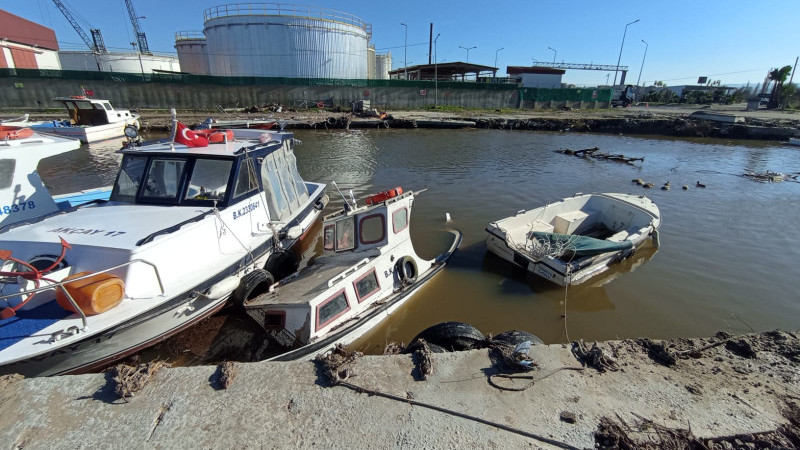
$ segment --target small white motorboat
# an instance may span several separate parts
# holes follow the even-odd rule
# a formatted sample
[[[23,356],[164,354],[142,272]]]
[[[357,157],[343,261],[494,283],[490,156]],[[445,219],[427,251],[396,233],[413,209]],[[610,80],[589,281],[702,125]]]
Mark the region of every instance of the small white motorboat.
[[[203,122],[197,125],[194,129],[254,129],[267,130],[271,129],[276,125],[278,121],[272,118],[242,119],[222,119],[224,120],[214,119],[209,117]]]
[[[417,256],[412,244],[409,231],[410,219],[415,193],[396,188],[369,197],[365,206],[346,205],[343,210],[325,216],[323,220],[323,255],[309,260],[307,266],[267,289],[264,276],[254,273],[243,303],[247,313],[267,331],[272,348],[266,352],[274,360],[290,360],[309,359],[333,349],[337,344],[348,345],[381,322],[404,304],[444,267],[461,242],[461,232],[450,230],[454,237],[446,252],[429,261]]]
[[[59,97],[53,99],[54,102],[60,102],[66,108],[69,118],[61,120],[30,122],[25,125],[41,132],[79,139],[83,142],[91,143],[116,138],[124,136],[124,128],[128,125],[132,125],[139,129],[139,115],[133,113],[126,109],[114,108],[108,100],[90,98],[82,94],[81,96]]]
[[[800,146],[800,138],[792,137],[790,138],[789,139],[788,144],[791,145]]]
[[[545,279],[560,285],[576,285],[606,270],[609,264],[622,260],[633,254],[642,243],[651,238],[658,247],[658,232],[661,222],[660,210],[651,200],[643,196],[613,193],[575,194],[575,196],[528,211],[519,211],[516,215],[490,223],[486,229],[488,236],[486,242],[489,251]]]
[[[80,372],[95,369],[154,344],[214,313],[241,290],[240,280],[254,271],[271,278],[270,272],[292,271],[290,251],[304,236],[327,203],[323,184],[304,182],[297,171],[293,135],[287,132],[232,130],[211,133],[201,139],[184,128],[171,140],[139,145],[131,143],[119,152],[124,156],[109,199],[16,222],[0,230],[0,374],[11,373],[38,376]],[[205,140],[207,146],[187,146]]]

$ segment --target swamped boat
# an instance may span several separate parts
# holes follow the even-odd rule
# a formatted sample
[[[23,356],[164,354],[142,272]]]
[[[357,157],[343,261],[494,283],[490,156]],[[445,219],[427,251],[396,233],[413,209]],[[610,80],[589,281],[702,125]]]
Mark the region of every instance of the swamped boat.
[[[248,314],[267,331],[273,348],[266,352],[275,360],[309,359],[333,349],[337,344],[348,345],[384,320],[409,300],[423,286],[442,270],[461,243],[461,232],[449,229],[453,238],[447,250],[430,261],[416,255],[409,234],[411,211],[417,192],[403,192],[400,187],[368,197],[366,206],[358,207],[346,203],[342,210],[325,216],[323,220],[323,254],[310,260],[305,268],[270,287],[258,271],[248,276],[251,280],[243,304]]]
[[[486,228],[488,234],[486,244],[490,252],[547,280],[563,286],[578,284],[606,270],[610,264],[625,259],[634,253],[638,247],[649,238],[658,246],[658,232],[661,222],[660,210],[651,200],[643,196],[613,193],[595,193],[575,196],[528,211],[519,211],[516,215],[490,223]]]
[[[67,111],[68,119],[22,123],[16,124],[30,127],[40,132],[78,139],[86,143],[91,143],[116,138],[123,136],[125,127],[131,125],[139,129],[139,115],[128,110],[113,107],[108,100],[91,98],[84,95],[79,96],[59,97],[53,99],[54,102],[61,103]]]
[[[12,223],[0,233],[0,373],[19,373],[34,376],[74,373],[95,369],[165,339],[219,310],[231,296],[241,293],[241,279],[254,271],[268,277],[292,263],[286,255],[318,218],[327,201],[323,184],[304,181],[297,172],[293,134],[281,131],[225,130],[218,135],[198,136],[175,122],[172,140],[137,146],[132,142],[119,152],[124,156],[109,199]]]

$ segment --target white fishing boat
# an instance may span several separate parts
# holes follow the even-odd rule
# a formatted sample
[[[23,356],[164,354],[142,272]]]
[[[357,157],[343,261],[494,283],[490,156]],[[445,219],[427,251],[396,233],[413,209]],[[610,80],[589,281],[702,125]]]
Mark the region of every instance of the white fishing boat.
[[[578,284],[606,270],[610,264],[628,258],[649,238],[658,247],[658,232],[661,222],[660,210],[651,200],[643,196],[613,193],[576,194],[575,196],[528,211],[519,211],[513,216],[490,223],[486,229],[488,236],[486,241],[487,249],[498,256],[547,280],[563,286]]]
[[[269,271],[281,271],[292,261],[285,256],[310,228],[327,202],[323,184],[303,181],[297,171],[293,135],[287,132],[224,131],[208,137],[207,147],[190,147],[202,140],[178,124],[179,133],[171,140],[138,146],[132,144],[120,150],[123,159],[109,200],[37,217],[31,222],[16,222],[0,233],[0,373],[20,373],[35,376],[80,372],[97,368],[165,339],[219,310],[240,288],[240,278],[254,271],[270,276]]]
[[[91,98],[83,96],[57,97],[52,100],[63,104],[70,118],[58,120],[22,123],[14,123],[18,125],[24,125],[41,132],[79,139],[83,142],[91,143],[124,136],[124,128],[128,125],[132,125],[139,129],[139,115],[133,113],[126,109],[114,108],[108,100]]]
[[[788,143],[790,145],[800,146],[800,138],[790,137]]]
[[[107,199],[111,189],[97,188],[53,197],[39,176],[37,168],[41,160],[78,149],[81,143],[79,140],[38,133],[27,127],[9,126],[0,126],[0,230],[18,222],[23,222],[69,209],[71,207],[98,199]]]
[[[194,129],[251,129],[268,130],[273,128],[277,124],[277,120],[272,118],[242,119],[220,119],[207,118],[205,121],[197,125]]]
[[[416,254],[409,235],[410,216],[416,193],[397,188],[368,197],[366,206],[347,205],[341,211],[325,216],[323,220],[323,254],[310,260],[305,267],[269,288],[262,275],[253,272],[248,294],[244,296],[244,307],[248,314],[267,331],[272,348],[266,352],[274,360],[289,360],[310,359],[331,349],[338,344],[347,345],[390,316],[442,270],[461,242],[461,233],[451,229],[453,239],[447,250],[432,260],[426,260]]]

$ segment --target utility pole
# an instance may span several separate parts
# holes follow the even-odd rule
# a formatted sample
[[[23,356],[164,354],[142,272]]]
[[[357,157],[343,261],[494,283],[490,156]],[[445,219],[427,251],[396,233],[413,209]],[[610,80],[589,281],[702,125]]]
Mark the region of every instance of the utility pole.
[[[404,50],[404,74],[405,80],[408,80],[407,67],[407,24],[403,23],[400,25],[405,27],[405,31]]]
[[[639,18],[634,21],[626,24],[620,49],[617,65],[615,72],[614,85],[616,84],[617,72],[618,74],[619,69],[619,65],[621,60],[621,56],[624,45],[625,38],[627,30],[627,27],[632,24],[639,22]]]

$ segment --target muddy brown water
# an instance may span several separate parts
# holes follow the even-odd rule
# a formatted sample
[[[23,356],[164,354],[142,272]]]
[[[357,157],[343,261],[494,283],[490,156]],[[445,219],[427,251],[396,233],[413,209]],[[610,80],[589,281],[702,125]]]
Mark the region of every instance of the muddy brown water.
[[[800,326],[800,240],[796,231],[800,220],[800,182],[759,183],[740,176],[745,170],[800,173],[800,149],[776,143],[703,139],[679,140],[662,137],[482,130],[378,130],[297,131],[295,136],[304,142],[296,150],[300,174],[307,180],[329,183],[330,211],[343,203],[330,182],[335,181],[344,192],[352,190],[357,198],[395,186],[424,191],[415,201],[410,231],[418,254],[431,258],[446,248],[445,212],[453,218],[452,225],[464,232],[464,242],[445,270],[420,290],[405,307],[355,344],[366,353],[380,353],[388,341],[408,341],[427,326],[444,321],[464,321],[489,334],[514,329],[531,331],[547,343],[641,337],[663,338],[709,336],[720,330],[735,334],[776,329],[795,330]],[[532,277],[486,252],[484,227],[491,221],[581,192],[622,192],[648,195],[660,208],[663,219],[660,249],[648,244],[629,259],[581,285],[566,289]],[[40,175],[55,194],[112,183],[119,160],[115,143],[87,147],[46,160],[40,166]],[[605,152],[645,158],[644,162],[629,164],[582,159],[554,152],[558,150],[596,147]],[[637,178],[655,183],[655,189],[645,189],[630,182]],[[235,319],[231,328],[239,329],[246,320]],[[672,188],[667,191],[658,189],[668,180]],[[220,332],[218,339],[236,340]]]

